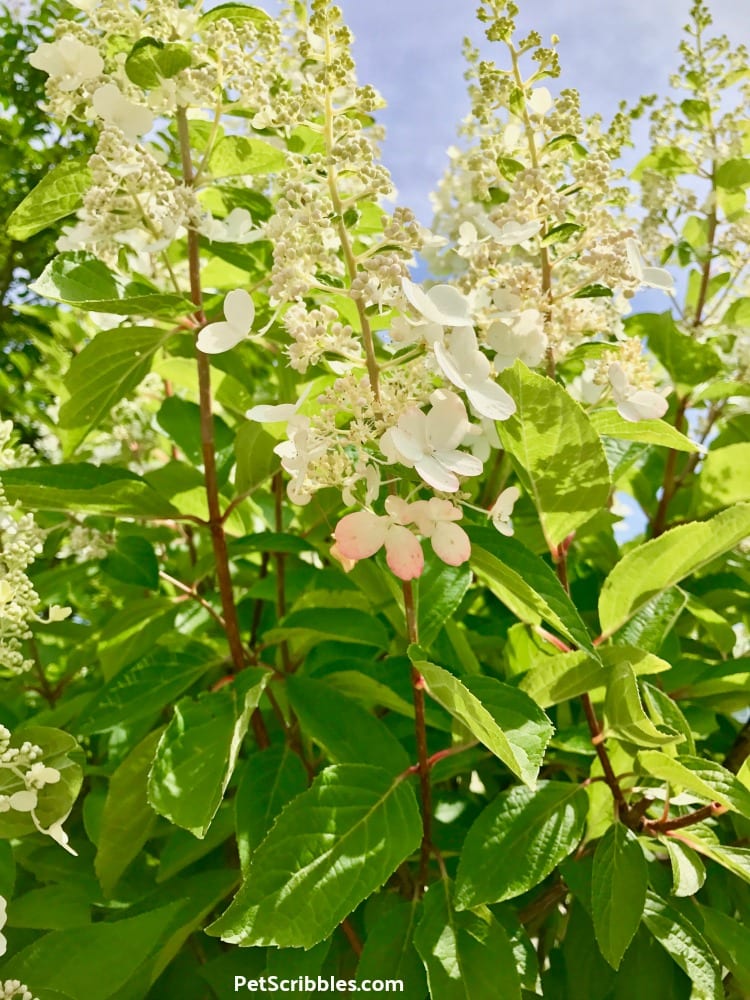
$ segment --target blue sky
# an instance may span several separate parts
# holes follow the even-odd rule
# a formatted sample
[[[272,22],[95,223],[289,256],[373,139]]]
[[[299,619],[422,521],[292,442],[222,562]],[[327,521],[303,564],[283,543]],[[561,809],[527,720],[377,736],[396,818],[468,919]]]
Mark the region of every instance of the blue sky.
[[[457,124],[468,111],[460,43],[466,34],[476,43],[483,42],[481,27],[475,19],[475,0],[337,0],[355,36],[355,53],[360,81],[374,84],[390,105],[379,115],[388,132],[383,155],[399,190],[399,202],[414,209],[427,225],[431,219],[428,195],[445,167],[445,149],[455,141]],[[575,87],[581,92],[584,113],[612,117],[620,98],[635,102],[642,93],[663,93],[678,62],[677,48],[690,7],[689,0],[536,0],[520,0],[520,31],[539,30],[546,41],[552,33],[559,35],[562,72],[558,85]],[[717,33],[727,33],[734,43],[750,45],[750,3],[746,0],[716,0],[711,4]],[[499,62],[503,59],[502,46],[483,43],[482,50]]]

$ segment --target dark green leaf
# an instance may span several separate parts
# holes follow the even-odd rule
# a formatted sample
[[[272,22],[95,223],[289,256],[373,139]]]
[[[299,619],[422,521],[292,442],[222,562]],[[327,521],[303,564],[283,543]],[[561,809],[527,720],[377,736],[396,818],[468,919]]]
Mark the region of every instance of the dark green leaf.
[[[720,965],[705,940],[692,923],[679,911],[649,890],[646,897],[643,919],[648,929],[673,959],[687,974],[693,983],[692,997],[696,1000],[723,1000]]]
[[[153,590],[159,587],[159,566],[153,546],[145,538],[134,535],[126,535],[118,538],[115,548],[111,550],[103,562],[102,568],[111,577],[127,584]]]
[[[625,953],[640,923],[648,882],[646,861],[636,836],[622,824],[616,821],[598,842],[594,856],[592,880],[592,915],[597,942],[602,955],[614,969],[618,969]]]
[[[84,193],[88,190],[91,182],[91,173],[85,161],[71,159],[53,167],[13,211],[6,222],[6,233],[12,240],[24,241],[61,219],[70,215],[81,205]]]

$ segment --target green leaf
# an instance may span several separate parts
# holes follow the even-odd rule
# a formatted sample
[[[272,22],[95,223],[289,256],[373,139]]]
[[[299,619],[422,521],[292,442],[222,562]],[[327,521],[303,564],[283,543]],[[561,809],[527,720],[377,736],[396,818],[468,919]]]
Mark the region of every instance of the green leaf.
[[[646,897],[643,918],[647,928],[678,965],[686,972],[693,984],[692,1000],[722,1000],[724,993],[722,988],[720,966],[705,940],[692,923],[679,911],[649,890]]]
[[[546,563],[527,549],[514,538],[501,535],[493,528],[470,527],[466,530],[472,544],[471,566],[485,585],[523,622],[532,626],[545,621],[573,643],[597,655],[590,636],[579,614],[554,573]]]
[[[555,548],[572,532],[583,525],[606,505],[611,487],[607,462],[599,437],[582,408],[562,387],[550,379],[530,371],[518,360],[512,367],[502,372],[498,381],[516,402],[516,414],[496,426],[503,445],[510,454],[522,485],[536,506],[549,548]]]
[[[261,25],[270,21],[270,15],[260,8],[231,2],[219,5],[202,14],[199,23],[201,27],[224,18],[232,23],[239,23],[249,20]]]
[[[164,79],[170,79],[182,70],[191,65],[190,50],[185,46],[176,42],[165,43],[150,37],[143,37],[136,42],[125,61],[125,71],[130,81],[147,90],[160,86]]]
[[[450,566],[436,558],[427,560],[424,572],[418,581],[417,600],[418,632],[421,644],[426,648],[436,639],[442,627],[458,608],[470,585],[472,577],[471,570],[467,564],[458,567]]]
[[[538,767],[533,767],[525,750],[519,755],[489,710],[469,688],[451,673],[433,663],[417,658],[420,652],[418,647],[411,647],[409,652],[414,666],[425,681],[427,693],[459,721],[518,777],[532,788],[535,784]],[[498,690],[495,697],[502,702],[502,693]]]
[[[540,242],[540,246],[547,246],[566,241],[572,237],[583,231],[584,227],[578,224],[568,222],[562,223],[551,228]]]
[[[177,825],[189,830],[200,838],[204,837],[219,806],[236,764],[251,712],[256,708],[270,673],[260,668],[247,668],[233,683],[193,701],[186,699],[175,705],[174,717],[161,737],[149,776],[149,801],[153,808]]]
[[[159,567],[157,558],[152,544],[142,537],[134,535],[126,535],[118,538],[114,549],[110,550],[102,565],[104,572],[115,579],[133,586],[154,590],[159,587]]]
[[[490,997],[501,997],[505,1000],[521,1000],[521,989],[512,949],[506,933],[487,908],[482,907],[477,911],[455,912],[450,897],[451,884],[446,878],[429,887],[423,901],[423,914],[414,936],[415,945],[425,965],[431,1000],[486,1000]]]
[[[252,754],[248,760],[234,800],[237,843],[242,871],[246,874],[253,854],[270,829],[274,821],[288,803],[305,791],[308,785],[307,774],[299,756],[286,746],[271,747],[261,753]]]
[[[64,990],[64,995],[89,1000],[108,1000],[141,968],[169,932],[183,904],[176,902],[136,916],[114,921],[100,921],[89,926],[52,932],[38,938],[7,961],[3,967],[3,977],[34,983],[35,993],[45,988]]]
[[[295,675],[287,677],[286,686],[288,698],[306,736],[323,748],[331,763],[355,763],[363,761],[373,762],[395,776],[408,768],[411,762],[405,750],[386,725],[352,699],[321,681]]]
[[[91,174],[86,161],[75,159],[63,162],[52,168],[14,210],[8,218],[5,226],[7,234],[12,240],[25,241],[47,227],[75,212],[82,203],[83,196],[91,185]]]
[[[678,386],[684,388],[691,388],[709,380],[723,370],[722,361],[712,346],[698,341],[678,328],[670,312],[665,312],[660,314],[640,313],[629,318],[626,322],[626,329],[629,335],[636,335],[642,338],[647,338],[649,348],[662,364]]]
[[[233,803],[222,803],[205,837],[201,841],[182,828],[174,828],[164,844],[159,856],[159,866],[156,878],[157,883],[165,883],[184,869],[206,856],[233,837],[235,827]]]
[[[370,928],[357,967],[357,981],[360,985],[364,979],[402,980],[405,996],[423,997],[427,996],[427,983],[424,968],[414,945],[414,931],[421,909],[420,901],[397,899]]]
[[[682,741],[681,735],[672,729],[667,732],[660,731],[645,713],[641,700],[635,673],[630,663],[625,660],[614,665],[607,683],[607,691],[604,709],[607,734],[635,746],[656,747]]]
[[[379,620],[372,615],[357,609],[307,608],[291,612],[283,619],[279,627],[268,631],[264,638],[266,643],[274,643],[289,640],[302,640],[310,644],[318,644],[323,638],[375,647],[384,650],[388,648],[388,633]]]
[[[683,737],[684,745],[680,748],[683,752],[691,755],[695,755],[695,743],[690,725],[677,704],[671,697],[654,685],[642,680],[641,686],[644,702],[652,719],[668,726]]]
[[[284,151],[263,140],[235,135],[223,137],[216,145],[209,158],[208,169],[215,178],[245,175],[262,175],[279,171],[286,166],[287,157]]]
[[[158,729],[151,732],[128,754],[112,775],[102,813],[95,862],[95,870],[105,896],[110,896],[120,877],[127,867],[139,854],[153,831],[157,817],[147,800],[147,782],[148,774],[162,730]]]
[[[636,835],[622,824],[616,821],[598,842],[594,856],[592,878],[592,915],[596,939],[602,955],[614,969],[618,969],[625,953],[639,925],[646,895],[648,878],[646,861]]]
[[[91,905],[89,887],[82,883],[67,882],[34,889],[12,900],[8,910],[8,925],[12,927],[30,928],[44,930],[64,930],[76,927],[83,927],[91,924]]]
[[[178,295],[160,292],[142,281],[129,281],[112,273],[107,266],[93,255],[83,251],[60,253],[51,261],[37,280],[29,286],[37,295],[55,302],[61,302],[86,310],[123,315],[161,316],[175,318],[191,313],[195,307],[188,300]]]
[[[70,397],[60,408],[59,425],[68,432],[65,442],[68,451],[74,451],[92,429],[99,429],[105,422],[113,406],[132,392],[149,372],[155,354],[172,335],[155,329],[121,328],[114,331],[106,331],[99,334],[74,357],[64,382]]]
[[[715,174],[715,182],[717,186],[727,189],[746,188],[750,183],[750,159],[746,158],[733,158],[725,162],[718,167]]]
[[[701,515],[744,501],[750,500],[750,443],[742,442],[725,446],[709,452],[703,462],[694,496],[694,508],[696,513]]]
[[[11,503],[19,502],[23,507],[41,511],[86,512],[140,518],[171,518],[179,513],[173,506],[137,475],[125,469],[81,463],[4,470],[0,472],[0,480]]]
[[[66,819],[80,791],[82,783],[82,756],[77,741],[70,735],[60,730],[49,727],[28,725],[14,729],[11,741],[11,747],[18,747],[27,741],[41,748],[42,754],[35,761],[60,771],[60,779],[57,783],[44,785],[38,792],[38,798],[35,814],[40,825],[46,829],[54,823]],[[36,827],[29,813],[11,810],[0,813],[0,839],[12,839],[36,832]],[[11,795],[26,788],[24,781],[9,769],[4,768],[0,770],[0,795]]]
[[[667,850],[672,870],[673,884],[673,894],[678,897],[686,897],[691,896],[698,892],[704,884],[706,876],[706,869],[699,855],[689,846],[671,838],[663,837],[662,842]]]
[[[236,467],[235,478],[235,489],[238,494],[248,493],[269,478],[279,468],[279,459],[272,451],[278,442],[256,421],[247,421],[238,428],[235,440]]]
[[[678,759],[672,758],[661,752],[651,750],[639,752],[635,761],[639,771],[668,782],[676,788],[682,789],[711,802],[716,802],[731,810],[750,818],[750,790],[733,774],[717,763],[703,758],[684,755],[680,755]]]
[[[677,587],[673,587],[658,594],[653,598],[647,601],[613,637],[614,641],[619,645],[630,645],[654,653],[659,651],[666,637],[678,619],[687,602],[687,595]]]
[[[546,748],[554,731],[551,721],[536,703],[523,691],[490,677],[482,676],[472,676],[464,679],[463,683],[489,713],[507,738],[521,771],[524,782],[532,787],[543,761]]]
[[[108,682],[124,667],[146,656],[171,629],[178,608],[171,599],[152,596],[141,600],[131,600],[108,620],[98,636],[97,651],[104,678]],[[164,658],[168,655],[165,649],[157,646],[159,654]],[[143,710],[142,715],[147,716],[148,712]]]
[[[731,972],[744,994],[750,995],[750,930],[735,919],[716,909],[700,905],[699,912],[703,922],[703,933],[717,957]]]
[[[696,849],[700,849],[702,853],[722,866],[744,881],[750,883],[750,848],[737,847],[721,844],[701,842],[695,845]]]
[[[585,789],[572,783],[541,781],[535,791],[518,785],[498,795],[480,815],[467,834],[459,863],[457,879],[456,904],[460,910],[482,903],[493,903],[518,896],[537,885],[566,857],[577,847],[583,834],[588,810],[588,799]]]
[[[81,733],[104,733],[152,716],[178,697],[198,680],[216,660],[216,655],[207,647],[190,642],[185,648],[172,650],[158,647],[145,658],[120,671],[99,693],[89,705],[76,728]]]
[[[709,520],[676,527],[628,552],[614,568],[605,581],[599,598],[599,614],[602,633],[608,637],[618,630],[650,600],[735,546],[750,533],[750,504],[744,504],[719,513]]]
[[[633,423],[622,418],[616,410],[604,409],[595,411],[590,414],[591,424],[599,435],[624,440],[667,447],[674,450],[694,452],[699,450],[699,446],[663,420],[643,420]]]
[[[662,672],[670,669],[670,664],[656,656],[628,646],[604,647],[600,649],[601,660],[594,659],[584,650],[541,657],[522,678],[519,685],[538,705],[545,708],[606,686],[611,675],[613,667],[625,660],[629,662],[637,675]]]
[[[641,160],[631,174],[632,179],[637,181],[641,179],[646,170],[652,170],[673,177],[683,174],[693,174],[697,168],[695,161],[680,147],[655,147],[648,155]]]
[[[383,769],[363,764],[342,764],[324,769],[310,788],[286,807],[252,858],[246,880],[228,910],[207,929],[210,934],[243,946],[311,947],[329,936],[339,924],[361,901],[382,884],[419,845],[423,831],[414,791],[405,781],[395,780]]]

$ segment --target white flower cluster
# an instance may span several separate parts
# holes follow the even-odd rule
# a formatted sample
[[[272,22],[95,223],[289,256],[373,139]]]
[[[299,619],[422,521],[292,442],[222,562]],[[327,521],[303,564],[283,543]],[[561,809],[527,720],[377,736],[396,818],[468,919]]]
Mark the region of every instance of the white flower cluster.
[[[53,606],[49,608],[47,620],[40,618],[37,611],[41,602],[26,571],[42,549],[44,535],[35,522],[33,515],[19,513],[17,505],[10,505],[0,484],[0,669],[14,673],[24,672],[32,666],[21,650],[23,641],[31,637],[31,622],[58,621],[70,615],[70,609]],[[8,468],[18,464],[19,453],[22,461],[26,453],[10,447],[13,425],[11,421],[0,422],[0,468]]]
[[[36,815],[39,798],[37,793],[46,786],[58,783],[61,777],[59,770],[45,765],[40,759],[43,755],[42,748],[26,740],[18,747],[11,746],[12,734],[5,726],[0,725],[0,780],[7,793],[0,794],[0,813],[14,811],[29,815],[37,831],[50,837],[72,854],[77,853],[69,847],[67,836],[60,820],[45,828]]]

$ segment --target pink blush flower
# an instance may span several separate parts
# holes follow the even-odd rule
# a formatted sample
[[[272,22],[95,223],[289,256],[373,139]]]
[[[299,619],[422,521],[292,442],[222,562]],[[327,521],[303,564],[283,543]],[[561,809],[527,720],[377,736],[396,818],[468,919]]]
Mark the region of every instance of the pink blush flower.
[[[338,524],[334,532],[335,546],[335,556],[346,566],[345,560],[355,563],[361,559],[368,558],[385,546],[387,564],[397,577],[405,581],[413,579],[421,575],[424,565],[424,558],[420,543],[410,530],[387,515],[379,516],[367,511],[360,511],[345,516]]]

